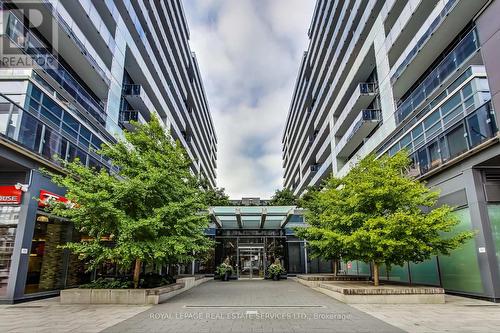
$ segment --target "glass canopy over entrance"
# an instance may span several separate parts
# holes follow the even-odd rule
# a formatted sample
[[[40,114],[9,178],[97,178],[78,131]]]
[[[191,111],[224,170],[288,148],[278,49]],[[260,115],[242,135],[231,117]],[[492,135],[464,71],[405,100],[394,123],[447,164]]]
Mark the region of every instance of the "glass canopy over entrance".
[[[293,227],[304,226],[303,211],[293,206],[218,206],[209,208],[209,213],[211,220],[211,231],[216,243],[214,257],[215,267],[227,259],[235,269],[234,277],[240,279],[261,279],[268,276],[268,268],[273,262],[278,261],[289,271],[296,271],[295,262],[301,260],[302,253],[294,251],[296,246],[300,246],[299,241],[293,236]],[[293,267],[289,265],[288,254],[290,247],[297,258],[293,258]]]
[[[303,211],[293,206],[243,206],[239,207],[227,206],[216,206],[209,209],[211,220],[216,228],[221,229],[285,229],[283,228],[303,224]]]

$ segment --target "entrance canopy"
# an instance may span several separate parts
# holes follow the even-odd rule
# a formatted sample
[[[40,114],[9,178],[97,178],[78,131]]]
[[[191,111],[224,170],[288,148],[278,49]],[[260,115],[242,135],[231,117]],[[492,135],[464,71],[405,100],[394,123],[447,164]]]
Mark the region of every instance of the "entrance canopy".
[[[209,214],[214,227],[221,229],[282,229],[286,227],[300,226],[304,224],[303,211],[295,206],[217,206],[209,208]]]

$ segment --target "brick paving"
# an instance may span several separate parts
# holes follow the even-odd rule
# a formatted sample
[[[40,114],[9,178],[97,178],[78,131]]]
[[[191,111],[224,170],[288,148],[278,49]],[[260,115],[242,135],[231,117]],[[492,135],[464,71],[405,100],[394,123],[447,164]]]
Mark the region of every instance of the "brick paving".
[[[371,316],[293,281],[247,281],[241,280],[228,282],[212,281],[190,290],[164,303],[149,309],[104,331],[108,333],[119,332],[215,332],[219,333],[226,332],[236,333],[245,332],[318,332],[404,332],[399,329]]]

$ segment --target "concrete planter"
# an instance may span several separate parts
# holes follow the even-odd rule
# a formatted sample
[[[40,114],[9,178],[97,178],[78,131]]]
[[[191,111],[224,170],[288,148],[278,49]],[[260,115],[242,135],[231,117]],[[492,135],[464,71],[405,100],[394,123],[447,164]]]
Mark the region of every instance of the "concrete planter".
[[[186,277],[177,279],[176,283],[161,287],[149,289],[82,289],[78,288],[62,290],[60,294],[60,304],[118,304],[137,305],[158,304],[163,302],[174,296],[179,294],[211,279],[205,278]]]
[[[367,281],[328,281],[306,280],[297,278],[296,281],[312,288],[342,302],[352,304],[445,304],[445,294],[444,289],[436,287],[397,285],[386,284],[375,288],[372,283]]]

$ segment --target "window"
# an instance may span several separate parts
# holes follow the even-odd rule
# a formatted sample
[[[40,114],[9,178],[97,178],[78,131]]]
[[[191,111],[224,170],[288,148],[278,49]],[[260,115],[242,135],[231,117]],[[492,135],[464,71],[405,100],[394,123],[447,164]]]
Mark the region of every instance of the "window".
[[[491,125],[492,121],[489,112],[489,108],[483,107],[473,114],[467,118],[466,122],[467,126],[468,137],[470,146],[474,147],[485,141],[493,136],[494,131]]]
[[[441,160],[439,148],[438,141],[436,140],[429,145],[428,148],[430,163],[430,169],[434,168],[440,165],[441,164]]]
[[[447,115],[447,114],[458,106],[461,102],[461,97],[460,93],[458,93],[453,96],[441,106],[441,112],[443,116]]]
[[[461,124],[449,132],[446,136],[447,144],[450,156],[452,158],[457,156],[468,150],[467,142],[465,137],[465,133],[463,124]]]
[[[18,141],[22,144],[28,148],[33,151],[38,152],[39,147],[41,139],[42,125],[32,116],[24,112],[22,117]]]
[[[55,116],[58,118],[61,118],[62,114],[62,108],[53,101],[52,99],[45,95],[43,98],[43,100],[42,105]]]
[[[9,280],[11,262],[14,246],[16,230],[19,219],[20,206],[0,206],[0,282],[0,296],[5,296]]]

